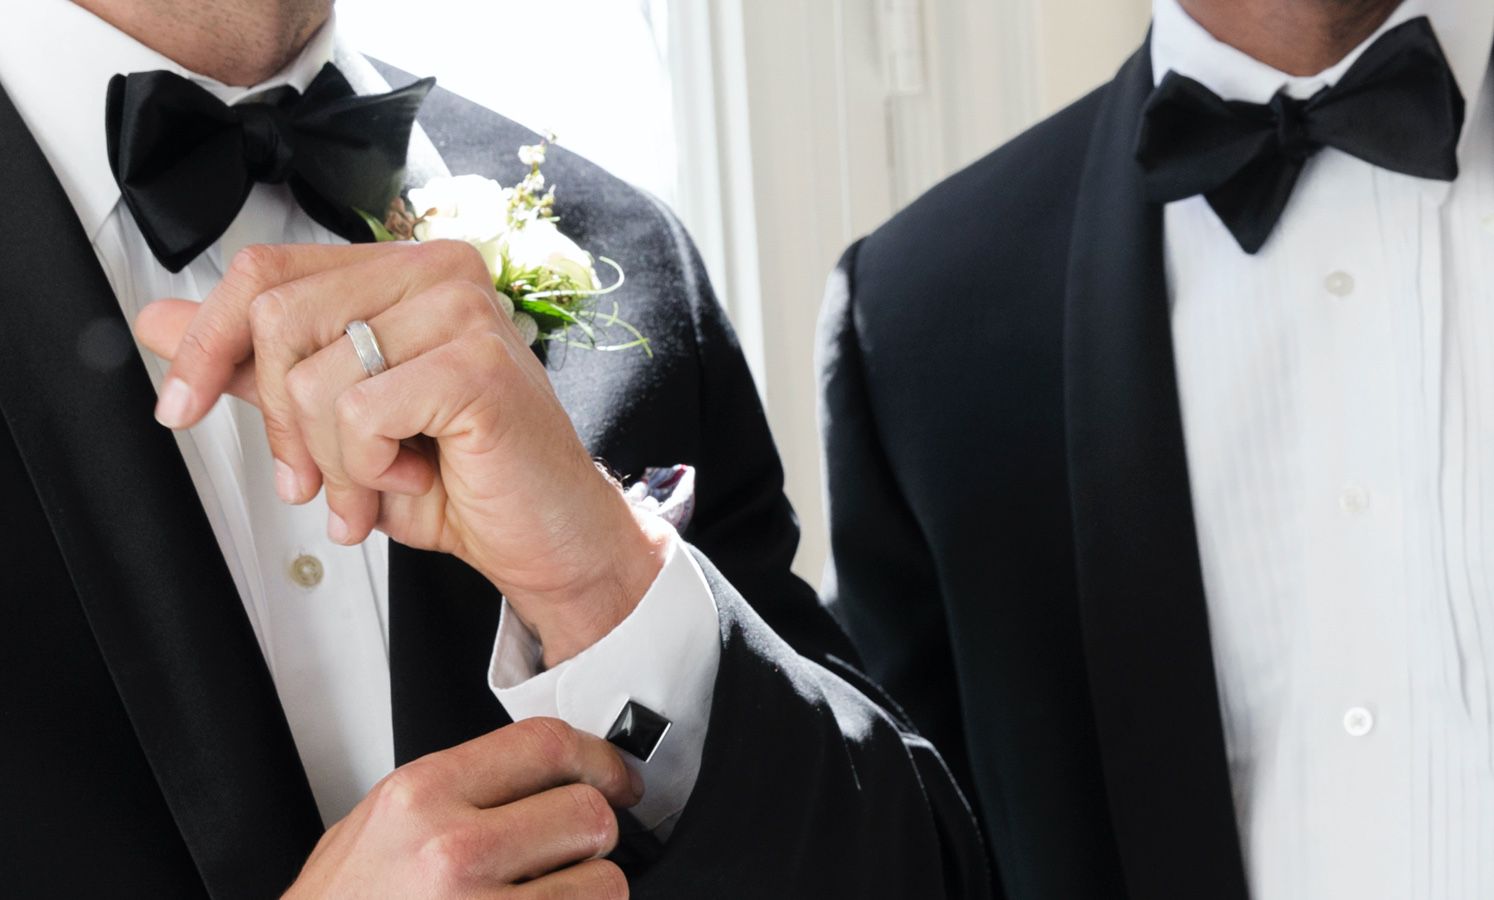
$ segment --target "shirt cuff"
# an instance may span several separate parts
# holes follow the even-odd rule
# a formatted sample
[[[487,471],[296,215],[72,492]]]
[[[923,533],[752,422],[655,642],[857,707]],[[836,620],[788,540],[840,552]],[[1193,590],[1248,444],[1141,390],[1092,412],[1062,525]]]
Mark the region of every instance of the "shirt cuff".
[[[558,718],[586,733],[604,737],[629,699],[669,719],[673,724],[647,764],[623,752],[625,762],[644,777],[645,791],[642,801],[631,811],[640,824],[665,839],[688,800],[698,776],[721,651],[718,614],[712,592],[692,554],[683,549],[677,535],[671,536],[662,569],[633,612],[600,640],[575,657],[541,672],[542,649],[535,637],[504,601],[489,676],[489,687],[514,720],[543,716]]]

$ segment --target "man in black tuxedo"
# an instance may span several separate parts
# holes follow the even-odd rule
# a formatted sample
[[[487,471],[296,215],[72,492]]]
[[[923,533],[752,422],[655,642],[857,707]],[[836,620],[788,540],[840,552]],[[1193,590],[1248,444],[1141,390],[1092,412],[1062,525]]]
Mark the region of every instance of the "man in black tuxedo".
[[[977,801],[999,879],[1012,900],[1489,896],[1494,773],[1490,763],[1490,543],[1489,321],[1490,55],[1494,10],[1486,3],[1311,0],[1157,0],[1149,39],[1109,83],[939,186],[848,251],[830,283],[822,330],[823,414],[833,555],[828,597],[876,677],[944,753]]]
[[[340,181],[408,171],[476,173],[513,185],[527,170],[513,156],[534,134],[439,89],[426,98],[412,144],[409,118],[429,85],[391,91],[364,59],[331,47],[330,0],[40,1],[10,12],[0,47],[0,184],[11,226],[0,246],[0,610],[0,893],[28,897],[491,896],[985,896],[989,877],[971,814],[932,748],[861,692],[844,637],[788,568],[798,535],[750,375],[688,239],[666,209],[579,158],[552,150],[545,173],[563,188],[557,209],[570,236],[628,269],[621,310],[652,341],[653,355],[572,351],[544,366],[500,304],[482,255],[462,242],[345,245],[333,236],[350,210],[325,202]],[[598,472],[593,457],[626,474],[678,463],[695,468],[693,517],[681,535]],[[507,699],[528,690],[527,709],[544,708],[546,689],[552,713],[513,725]],[[310,166],[312,152],[360,154],[367,166]],[[705,614],[704,643],[684,643],[670,628]],[[136,351],[130,323],[170,363]]]

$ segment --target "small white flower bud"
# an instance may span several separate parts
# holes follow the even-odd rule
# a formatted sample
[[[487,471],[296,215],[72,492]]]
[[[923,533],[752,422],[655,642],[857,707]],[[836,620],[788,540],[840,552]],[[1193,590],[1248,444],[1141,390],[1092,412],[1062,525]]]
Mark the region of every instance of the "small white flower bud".
[[[524,165],[533,167],[534,166],[543,165],[546,159],[546,149],[544,144],[537,145],[528,145],[520,147],[518,153],[519,159]]]
[[[527,313],[517,311],[513,316],[513,322],[521,338],[527,346],[531,346],[539,339],[539,327],[537,321]]]

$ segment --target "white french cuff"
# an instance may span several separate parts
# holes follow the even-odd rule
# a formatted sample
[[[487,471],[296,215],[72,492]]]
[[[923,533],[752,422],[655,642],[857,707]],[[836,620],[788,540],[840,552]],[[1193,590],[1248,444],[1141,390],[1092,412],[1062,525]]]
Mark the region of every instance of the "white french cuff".
[[[579,730],[604,738],[627,702],[631,700],[669,719],[673,724],[647,763],[623,753],[626,763],[645,778],[644,798],[631,812],[643,826],[665,840],[687,802],[698,777],[721,651],[718,614],[712,593],[698,565],[676,534],[671,536],[663,568],[634,611],[602,639],[578,655],[546,671],[540,671],[542,648],[523,622],[504,603],[489,674],[489,687],[514,720],[543,716],[560,718]]]

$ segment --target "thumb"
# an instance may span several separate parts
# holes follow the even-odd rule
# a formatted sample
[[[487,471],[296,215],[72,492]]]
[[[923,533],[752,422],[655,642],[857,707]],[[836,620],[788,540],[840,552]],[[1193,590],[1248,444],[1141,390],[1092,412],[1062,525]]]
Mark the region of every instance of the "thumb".
[[[174,358],[183,336],[201,306],[197,302],[178,299],[167,299],[154,302],[143,308],[135,320],[134,330],[137,338],[155,354],[169,360]]]
[[[167,360],[174,360],[183,338],[201,306],[198,302],[180,299],[164,299],[150,303],[141,310],[134,323],[134,332],[138,340],[154,353]],[[253,357],[238,365],[226,391],[258,407],[258,398],[255,382],[254,362]]]

